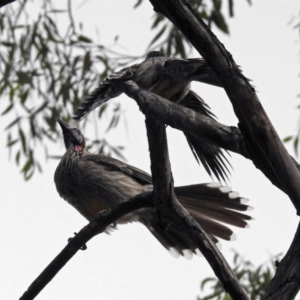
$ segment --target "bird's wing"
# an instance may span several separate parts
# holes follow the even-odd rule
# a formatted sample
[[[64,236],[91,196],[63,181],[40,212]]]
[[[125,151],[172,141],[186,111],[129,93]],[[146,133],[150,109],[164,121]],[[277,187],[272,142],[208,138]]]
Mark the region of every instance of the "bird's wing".
[[[180,59],[170,58],[165,60],[164,66],[164,70],[168,75],[177,80],[184,79],[188,81],[197,81],[221,87],[223,86],[217,75],[202,58]]]
[[[84,99],[78,108],[73,117],[74,120],[79,121],[83,118],[89,113],[97,107],[101,105],[107,101],[120,95],[122,91],[120,84],[122,82],[131,79],[134,75],[135,70],[138,65],[133,65],[133,66],[125,68],[108,76],[104,81],[102,81],[96,89]]]
[[[191,149],[197,161],[202,163],[205,169],[210,176],[212,176],[212,172],[218,180],[226,181],[230,172],[227,165],[231,166],[222,149],[199,137],[195,138],[192,134],[184,133]],[[199,95],[192,91],[190,91],[185,97],[180,103],[180,104],[197,112],[203,115],[214,119],[214,114],[210,111],[209,107]]]
[[[118,160],[111,157],[100,155],[95,155],[89,154],[83,157],[83,159],[87,161],[91,161],[96,164],[98,164],[104,166],[109,170],[114,171],[119,171],[129,176],[134,179],[138,182],[143,185],[147,185],[151,184],[152,186],[152,180],[151,176],[147,173],[137,168]]]

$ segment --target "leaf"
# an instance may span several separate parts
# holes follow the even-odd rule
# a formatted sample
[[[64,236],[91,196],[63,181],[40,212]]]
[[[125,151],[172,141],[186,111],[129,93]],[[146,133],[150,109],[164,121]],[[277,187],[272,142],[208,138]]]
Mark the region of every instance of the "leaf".
[[[3,41],[1,41],[1,43],[3,46],[10,47],[14,47],[15,45],[15,43]]]
[[[167,25],[164,25],[162,28],[154,37],[150,42],[148,47],[156,42],[162,35],[165,31],[167,27]]]
[[[107,107],[107,104],[103,104],[105,105],[101,105],[99,110],[98,111],[98,117],[101,118],[101,117],[105,111]]]
[[[34,173],[34,169],[33,168],[29,174],[28,173],[29,170],[25,172],[23,173],[25,173],[24,176],[25,181],[27,181],[32,177]]]
[[[16,164],[19,165],[20,157],[20,151],[21,150],[17,151],[15,158]]]
[[[216,279],[211,277],[204,279],[201,284],[201,289],[202,291],[204,287],[208,282],[212,282],[216,281]]]
[[[211,16],[211,19],[219,29],[225,33],[229,33],[229,30],[226,22],[222,13],[218,11],[214,11]]]
[[[221,10],[221,6],[222,2],[221,0],[213,0],[214,8],[215,10],[213,11],[220,11]]]
[[[83,68],[82,77],[83,79],[84,74],[88,71],[90,70],[92,64],[90,55],[90,51],[87,51],[84,57]]]
[[[163,15],[161,14],[157,14],[154,16],[156,16],[155,20],[152,25],[151,28],[152,29],[153,29],[158,26],[158,24],[164,20],[165,19]]]
[[[133,8],[135,9],[136,8],[141,5],[142,1],[143,0],[137,0],[137,1]]]
[[[25,90],[24,92],[20,92],[20,95],[19,95],[21,102],[22,106],[26,101],[29,93],[29,89]]]
[[[14,139],[16,140],[12,140],[8,142],[6,146],[9,147],[11,147],[19,141],[19,139]]]
[[[230,17],[234,17],[234,4],[233,0],[228,0],[229,15]]]
[[[62,13],[67,13],[67,10],[53,9],[51,10],[49,10],[48,13],[55,13],[53,14]]]
[[[296,137],[293,144],[294,148],[294,151],[297,155],[298,151],[298,147],[299,139],[300,138]]]
[[[16,74],[18,76],[18,80],[21,85],[30,84],[32,83],[32,78],[31,74],[27,73],[29,72],[17,71]]]
[[[22,169],[21,172],[26,174],[33,165],[32,161],[30,159],[28,160],[27,160]]]
[[[286,143],[292,140],[293,138],[293,136],[288,136],[284,138],[283,141],[285,143]]]
[[[11,102],[9,106],[0,114],[3,115],[4,115],[8,113],[14,106],[14,102]]]
[[[78,41],[84,42],[87,43],[92,43],[92,39],[89,38],[83,35],[79,35],[78,37]]]
[[[23,150],[23,151],[25,154],[27,149],[26,144],[26,139],[22,129],[20,127],[19,130],[19,135],[20,137]]]
[[[13,126],[20,121],[21,117],[18,117],[8,125],[5,127],[5,130],[7,130],[11,128]]]

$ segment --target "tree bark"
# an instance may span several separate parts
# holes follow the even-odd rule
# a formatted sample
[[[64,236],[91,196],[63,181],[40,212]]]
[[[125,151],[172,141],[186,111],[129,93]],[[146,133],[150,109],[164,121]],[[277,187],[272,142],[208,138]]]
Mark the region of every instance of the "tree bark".
[[[199,249],[211,266],[216,275],[222,283],[224,288],[233,300],[245,300],[249,299],[245,291],[232,271],[224,258],[210,238],[201,227],[180,204],[177,200],[175,195],[173,181],[168,153],[165,125],[161,122],[149,115],[146,115],[146,123],[151,161],[151,167],[154,190],[154,204],[159,218],[168,222],[176,222],[195,244]]]
[[[300,285],[300,222],[298,228],[292,243],[287,253],[284,258],[280,262],[275,275],[268,287],[262,299],[263,300],[289,300],[294,299],[299,291]]]

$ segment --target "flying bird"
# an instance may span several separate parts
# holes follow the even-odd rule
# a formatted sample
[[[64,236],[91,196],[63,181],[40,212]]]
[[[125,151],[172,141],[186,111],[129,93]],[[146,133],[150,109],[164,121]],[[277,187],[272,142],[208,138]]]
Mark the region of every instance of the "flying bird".
[[[116,159],[107,156],[89,153],[86,148],[85,139],[80,130],[57,119],[62,129],[66,152],[62,158],[55,172],[54,179],[58,193],[64,199],[88,220],[91,221],[97,218],[97,213],[126,201],[140,193],[153,190],[152,179],[150,175],[139,169]],[[243,212],[249,209],[244,199],[227,187],[222,187],[217,183],[199,184],[187,186],[176,187],[175,192],[178,200],[212,238],[216,242],[218,238],[229,240],[233,238],[233,232],[226,224],[242,227],[247,227],[247,221],[252,218]],[[184,255],[185,250],[196,253],[196,246],[182,230],[178,225],[172,223],[165,229],[158,225],[154,208],[144,208],[131,213],[118,220],[117,224],[136,222],[142,223],[167,250],[174,250],[179,254]]]
[[[207,117],[214,119],[214,115],[208,106],[201,97],[191,90],[191,81],[197,81],[221,87],[222,85],[217,76],[202,58],[181,59],[173,58],[166,58],[163,53],[156,51],[151,51],[147,55],[144,61],[139,64],[132,65],[112,74],[106,79],[88,96],[83,101],[78,108],[73,117],[74,120],[79,121],[85,117],[90,112],[107,101],[122,94],[122,82],[129,80],[133,81],[139,86],[171,101],[191,109]],[[188,143],[198,163],[202,163],[205,169],[211,177],[213,173],[217,179],[225,181],[230,172],[228,168],[229,163],[221,148],[218,147],[201,138],[197,138],[188,133],[184,133]]]

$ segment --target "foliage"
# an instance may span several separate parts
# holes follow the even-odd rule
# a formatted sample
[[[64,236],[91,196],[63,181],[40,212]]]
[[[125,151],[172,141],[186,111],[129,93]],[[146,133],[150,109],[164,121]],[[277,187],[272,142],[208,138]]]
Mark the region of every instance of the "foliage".
[[[6,130],[7,134],[7,146],[10,153],[14,158],[26,180],[30,178],[36,170],[42,171],[40,157],[37,150],[44,149],[46,157],[54,157],[48,154],[49,143],[58,141],[60,132],[56,123],[56,118],[60,117],[67,121],[71,118],[73,112],[81,101],[96,85],[100,81],[115,69],[131,63],[139,57],[126,57],[109,49],[104,45],[96,43],[91,36],[84,34],[83,25],[75,22],[72,15],[71,0],[62,4],[65,9],[56,9],[53,4],[53,0],[33,1],[25,0],[5,6],[0,12],[0,33],[1,37],[0,70],[3,75],[0,81],[0,95],[2,99],[0,108],[0,112],[7,122]],[[160,14],[155,14],[152,29],[157,30],[156,34],[149,44],[148,50],[159,49],[163,51],[169,56],[180,56],[185,57],[190,46],[180,32]],[[228,33],[228,25],[222,7],[222,0],[189,0],[194,7],[210,26],[214,25],[222,31]],[[100,153],[121,155],[121,147],[111,145],[102,139],[89,140],[89,147],[96,147]],[[121,107],[115,104],[109,125],[109,129],[117,126],[121,116]],[[228,0],[229,17],[234,15],[233,0]],[[99,118],[106,112],[106,105],[99,110]],[[36,14],[32,13],[40,3],[41,6]],[[137,0],[135,7],[139,6],[143,0]],[[63,20],[70,26],[64,27]]]
[[[88,36],[82,34],[82,26],[80,32],[76,31],[69,4],[68,10],[57,10],[53,8],[51,1],[44,0],[39,14],[35,16],[31,13],[29,1],[24,1],[13,7],[8,5],[0,14],[0,31],[1,37],[0,70],[3,75],[0,81],[0,93],[2,100],[2,105],[6,103],[1,115],[10,114],[11,122],[6,126],[7,136],[7,146],[10,150],[15,149],[14,155],[16,163],[21,165],[21,171],[26,179],[30,178],[36,169],[42,170],[35,151],[37,146],[43,146],[47,154],[47,140],[54,142],[58,139],[59,131],[56,122],[57,117],[69,120],[74,110],[89,91],[94,88],[99,79],[105,78],[114,67],[119,66],[119,61],[113,58],[113,54],[104,46],[96,43]],[[101,152],[119,152],[119,148],[111,146],[103,140],[95,140],[92,144],[98,143]],[[116,126],[120,117],[120,107],[116,106],[110,127]],[[68,17],[69,25],[64,32],[58,24],[57,19]],[[99,117],[105,112],[105,105],[99,112]]]
[[[239,281],[245,289],[251,300],[258,300],[262,297],[276,270],[274,262],[278,260],[281,255],[277,255],[265,263],[257,267],[255,267],[250,261],[242,259],[241,255],[235,252],[233,260],[233,271],[236,275]],[[231,299],[227,293],[225,292],[221,283],[217,278],[207,278],[202,281],[201,286],[202,291],[207,284],[211,283],[211,289],[213,290],[211,294],[207,296],[202,298],[198,297],[197,300],[229,300]]]

